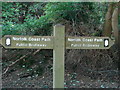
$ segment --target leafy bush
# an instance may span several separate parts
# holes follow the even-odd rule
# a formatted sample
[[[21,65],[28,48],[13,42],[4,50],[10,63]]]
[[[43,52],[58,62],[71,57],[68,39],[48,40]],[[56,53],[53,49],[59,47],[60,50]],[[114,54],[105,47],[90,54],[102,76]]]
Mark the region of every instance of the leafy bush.
[[[91,3],[83,2],[85,3],[79,2],[75,3],[71,2],[62,3],[54,2],[56,3],[47,2],[49,3],[44,3],[26,2],[28,3],[22,2],[17,3],[15,2],[3,2],[2,7],[2,13],[3,31],[3,35],[8,35],[6,34],[13,35],[11,34],[20,35],[50,35],[52,30],[52,25],[60,22],[61,19],[65,19],[72,22],[73,23],[77,23],[82,22],[87,23],[98,24],[103,23],[104,19],[103,20],[104,15],[103,11],[107,10],[106,9],[106,4],[104,3]]]
[[[3,2],[2,9],[2,13],[3,11],[2,15],[3,21],[2,21],[3,23],[2,32],[3,30],[2,34],[5,35],[9,34],[10,35],[35,35],[33,34],[40,35],[38,34],[44,35],[48,34],[50,32],[48,29],[48,33],[46,33],[44,34],[45,31],[43,30],[47,30],[49,25],[48,26],[47,18],[43,16],[41,16],[43,13],[43,8],[45,3],[31,3],[33,2],[27,3],[9,3]]]

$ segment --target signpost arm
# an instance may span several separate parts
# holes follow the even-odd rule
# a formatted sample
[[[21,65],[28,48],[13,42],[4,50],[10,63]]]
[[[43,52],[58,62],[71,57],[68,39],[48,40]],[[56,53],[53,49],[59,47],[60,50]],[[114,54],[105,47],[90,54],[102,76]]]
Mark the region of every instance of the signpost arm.
[[[62,25],[58,25],[60,24],[54,26],[54,40],[53,55],[53,88],[64,88],[64,57],[65,43],[65,27]]]

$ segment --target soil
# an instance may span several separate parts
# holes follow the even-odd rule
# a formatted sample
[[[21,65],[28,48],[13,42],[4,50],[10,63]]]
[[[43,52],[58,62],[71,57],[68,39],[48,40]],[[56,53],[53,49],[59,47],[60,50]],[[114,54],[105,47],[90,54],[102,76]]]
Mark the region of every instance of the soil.
[[[21,77],[22,68],[21,70],[18,70],[11,73],[6,77],[4,77],[2,81],[3,87],[4,88],[52,88],[53,84],[53,79],[52,72],[48,71],[43,74],[45,75],[40,76],[36,75],[32,76],[27,75],[29,76]],[[91,77],[81,75],[76,73],[69,73],[66,69],[65,76],[65,80],[64,87],[67,88],[120,88],[119,85],[119,83],[118,82],[114,82],[106,79],[107,80],[93,79],[89,78]]]

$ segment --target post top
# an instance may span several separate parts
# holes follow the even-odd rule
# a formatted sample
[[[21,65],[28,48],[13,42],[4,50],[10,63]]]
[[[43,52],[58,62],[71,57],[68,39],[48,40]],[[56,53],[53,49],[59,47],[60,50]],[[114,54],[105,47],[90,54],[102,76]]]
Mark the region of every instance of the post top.
[[[55,27],[58,26],[58,27],[63,26],[65,25],[60,24],[56,24]]]

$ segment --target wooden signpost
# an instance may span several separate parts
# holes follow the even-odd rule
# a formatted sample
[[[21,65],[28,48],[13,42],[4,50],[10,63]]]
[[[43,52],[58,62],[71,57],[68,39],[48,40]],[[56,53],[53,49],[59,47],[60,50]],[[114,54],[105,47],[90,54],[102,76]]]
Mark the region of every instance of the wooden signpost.
[[[1,44],[6,48],[30,49],[53,49],[53,88],[64,88],[64,57],[65,49],[108,49],[113,45],[115,41],[110,39],[109,37],[65,37],[65,27],[63,25],[59,25],[59,24],[54,26],[54,36],[25,36],[9,35],[4,36],[0,41]]]

